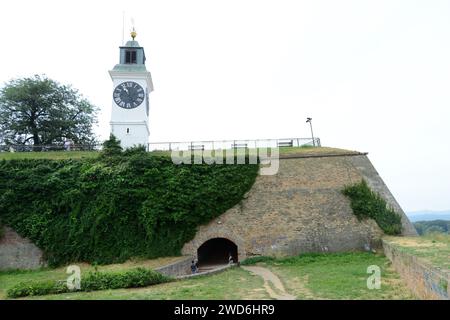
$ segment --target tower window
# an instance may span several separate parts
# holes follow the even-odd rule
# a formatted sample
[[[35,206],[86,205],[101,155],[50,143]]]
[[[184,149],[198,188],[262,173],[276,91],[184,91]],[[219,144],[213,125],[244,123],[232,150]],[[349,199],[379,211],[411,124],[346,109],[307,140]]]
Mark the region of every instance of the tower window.
[[[129,128],[127,128],[126,132],[128,135],[130,131]]]
[[[127,50],[125,53],[125,63],[128,64],[136,64],[137,62],[137,52],[134,50]]]

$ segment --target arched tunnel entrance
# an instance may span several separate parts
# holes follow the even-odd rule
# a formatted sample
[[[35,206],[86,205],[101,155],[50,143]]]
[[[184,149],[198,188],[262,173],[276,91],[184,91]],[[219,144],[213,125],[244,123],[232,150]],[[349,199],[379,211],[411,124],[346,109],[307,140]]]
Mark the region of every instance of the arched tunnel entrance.
[[[238,262],[238,249],[237,245],[233,242],[225,238],[213,238],[205,242],[198,248],[197,253],[199,267],[202,267],[212,265],[229,264],[229,256],[231,255],[234,263]]]

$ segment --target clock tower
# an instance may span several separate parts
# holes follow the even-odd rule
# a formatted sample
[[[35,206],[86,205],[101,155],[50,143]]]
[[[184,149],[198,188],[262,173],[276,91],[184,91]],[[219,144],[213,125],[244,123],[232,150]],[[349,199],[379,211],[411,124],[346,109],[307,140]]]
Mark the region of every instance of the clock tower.
[[[150,133],[149,126],[149,93],[154,90],[150,72],[146,68],[145,63],[146,59],[144,50],[135,39],[137,33],[133,30],[131,33],[132,40],[127,42],[125,46],[120,47],[120,58],[119,62],[109,73],[113,82],[112,106],[110,126],[110,132],[120,140],[122,148],[127,148],[139,145],[143,145],[148,150],[149,137]]]

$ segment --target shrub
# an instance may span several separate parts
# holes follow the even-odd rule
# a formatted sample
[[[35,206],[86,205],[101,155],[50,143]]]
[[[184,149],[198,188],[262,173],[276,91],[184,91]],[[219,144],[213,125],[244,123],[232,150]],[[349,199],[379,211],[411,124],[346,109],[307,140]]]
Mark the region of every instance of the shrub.
[[[143,287],[166,282],[171,279],[151,269],[137,268],[125,272],[115,273],[94,272],[89,274],[84,278],[82,278],[81,286],[83,291],[90,291],[110,289]]]
[[[397,235],[401,233],[402,229],[401,218],[392,208],[388,207],[386,201],[381,196],[370,189],[365,180],[363,180],[359,183],[351,186],[344,187],[343,194],[350,198],[352,211],[357,217],[359,219],[371,218],[375,220],[380,228],[387,234],[392,235]]]
[[[253,256],[255,257],[250,257],[246,259],[239,264],[244,265],[253,265],[259,263],[267,262],[271,262],[275,261],[275,258],[267,256]]]
[[[36,281],[32,282],[22,282],[7,290],[7,296],[11,298],[15,298],[29,296],[35,296],[42,295],[55,294],[69,292],[68,287],[62,282],[48,281]]]
[[[0,219],[22,236],[28,238],[43,250],[50,267],[81,261],[100,264],[119,263],[132,257],[155,258],[161,256],[179,255],[183,244],[194,237],[197,227],[208,222],[240,202],[255,180],[259,165],[175,165],[169,156],[155,156],[138,148],[123,152],[117,150],[117,144],[109,143],[114,151],[95,159],[60,160],[37,159],[0,161]]]
[[[81,291],[91,291],[111,289],[143,287],[171,281],[171,278],[170,278],[150,269],[140,268],[136,268],[121,272],[99,272],[97,271],[88,273],[86,277],[81,277]],[[71,292],[64,281],[36,281],[34,282],[22,282],[11,288],[7,292],[7,297],[14,298],[29,296],[56,294]]]

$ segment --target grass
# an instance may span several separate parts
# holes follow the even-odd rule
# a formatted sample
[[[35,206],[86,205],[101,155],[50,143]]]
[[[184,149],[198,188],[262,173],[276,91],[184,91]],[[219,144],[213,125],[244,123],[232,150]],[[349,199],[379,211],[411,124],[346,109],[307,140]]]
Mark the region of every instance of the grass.
[[[93,158],[97,157],[99,154],[99,152],[93,151],[49,151],[47,152],[13,152],[15,153],[7,152],[0,152],[0,160],[5,159],[3,160],[36,159],[50,159],[57,160],[70,159]]]
[[[7,290],[20,282],[33,281],[52,280],[56,281],[65,279],[69,276],[66,273],[66,267],[54,268],[56,269],[45,268],[33,271],[0,271],[0,299],[5,299]],[[100,271],[122,271],[138,267],[155,268],[169,264],[180,259],[180,257],[166,257],[150,260],[131,260],[121,264],[115,264],[99,266],[98,267],[85,263],[73,263],[81,268],[82,275],[83,272],[94,271],[96,268]]]
[[[381,255],[369,253],[341,253],[337,254],[308,255],[285,259],[271,260],[257,265],[265,266],[280,277],[285,286],[287,291],[301,299],[361,299],[402,300],[414,298],[401,280],[399,276],[392,268],[388,259]],[[381,268],[381,288],[371,290],[367,288],[367,278],[371,275],[367,273],[367,267],[375,265]]]
[[[47,152],[0,152],[0,160],[29,159],[51,159],[55,160],[70,159],[93,158],[98,156],[100,152],[94,151],[49,151]],[[279,148],[280,155],[305,155],[303,156],[312,155],[324,155],[353,153],[357,152],[342,149],[325,147],[320,147],[304,146],[302,147],[283,147]],[[169,156],[172,154],[168,151],[152,151],[151,154],[157,156]],[[246,149],[246,152],[253,151],[256,149]]]
[[[288,293],[294,295],[299,299],[412,299],[413,297],[392,268],[388,260],[383,256],[370,253],[339,253],[335,254],[309,254],[296,257],[273,259],[258,259],[251,262],[269,269],[278,276],[283,283]],[[81,292],[26,298],[30,299],[54,299],[58,300],[83,299],[206,299],[271,299],[264,288],[264,282],[262,278],[254,275],[240,268],[232,268],[222,273],[161,284],[143,288],[108,290],[92,292]],[[0,293],[4,293],[7,288],[18,282],[26,280],[58,279],[66,277],[63,268],[55,270],[9,273],[0,273]],[[368,277],[367,268],[371,265],[378,265],[381,269],[382,284],[380,290],[368,290],[366,283]],[[105,266],[98,269],[125,269],[136,265],[136,263],[128,263],[119,265]],[[161,264],[162,259],[155,261],[146,261],[147,266]]]
[[[407,253],[414,255],[431,264],[436,267],[446,270],[450,272],[450,235],[446,234],[428,234],[428,235],[417,237],[385,237],[384,239],[400,250]]]
[[[97,300],[95,299],[114,300],[150,300],[208,300],[221,299],[225,300],[236,299],[268,299],[269,297],[263,288],[263,280],[252,276],[247,272],[239,268],[234,268],[215,275],[187,279],[180,281],[156,285],[147,288],[129,289],[108,290],[93,292],[84,292],[53,295],[38,297],[33,297],[30,299],[71,300]]]

